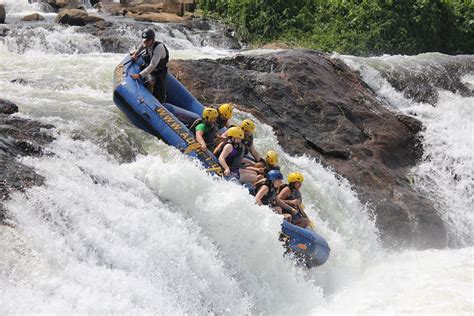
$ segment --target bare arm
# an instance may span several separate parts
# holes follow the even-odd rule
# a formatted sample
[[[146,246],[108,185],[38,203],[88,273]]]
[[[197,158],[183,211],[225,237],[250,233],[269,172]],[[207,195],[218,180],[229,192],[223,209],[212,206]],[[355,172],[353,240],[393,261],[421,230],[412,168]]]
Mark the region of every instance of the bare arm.
[[[140,72],[141,77],[143,78],[147,76],[149,74],[154,71],[160,60],[166,57],[166,51],[163,44],[160,44],[155,48],[153,52],[153,56],[149,65],[144,69]]]
[[[251,154],[254,158],[257,162],[258,161],[262,158],[261,157],[257,151],[253,143],[252,142],[251,148],[250,146],[249,150]]]
[[[278,206],[279,206],[284,210],[291,213],[293,215],[295,215],[299,212],[296,209],[290,206],[283,201],[281,200],[279,196],[276,197],[276,202]]]
[[[230,169],[225,160],[230,153],[231,153],[233,148],[231,144],[226,144],[223,149],[219,157],[219,162],[224,169],[224,175],[228,176],[230,173]]]
[[[298,199],[288,200],[288,197],[291,196],[291,191],[289,187],[285,187],[278,195],[279,198],[285,203],[292,207],[297,207],[300,203],[300,201]]]
[[[203,136],[204,132],[202,131],[196,131],[196,138],[197,142],[201,145],[201,149],[205,151],[206,149],[207,151],[207,146],[203,138]]]
[[[261,199],[267,194],[269,190],[268,186],[264,185],[259,189],[259,190],[256,195],[255,198],[257,205],[262,205],[262,203]]]

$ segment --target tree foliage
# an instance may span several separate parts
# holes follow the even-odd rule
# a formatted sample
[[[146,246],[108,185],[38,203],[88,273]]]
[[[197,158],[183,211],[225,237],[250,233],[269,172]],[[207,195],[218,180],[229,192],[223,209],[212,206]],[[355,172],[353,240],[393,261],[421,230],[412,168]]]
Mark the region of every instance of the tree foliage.
[[[283,41],[290,44],[328,51],[336,51],[342,53],[362,55],[395,54],[414,54],[433,51],[451,54],[474,53],[474,2],[470,0],[267,0],[199,0],[199,6],[206,13],[214,14],[235,26],[237,32],[242,39],[254,43],[277,41]]]

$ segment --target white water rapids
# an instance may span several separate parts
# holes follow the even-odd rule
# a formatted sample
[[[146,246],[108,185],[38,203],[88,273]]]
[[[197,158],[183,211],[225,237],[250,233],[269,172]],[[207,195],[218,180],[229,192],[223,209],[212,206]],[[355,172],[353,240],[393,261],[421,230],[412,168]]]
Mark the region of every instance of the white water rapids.
[[[262,152],[275,148],[282,157],[283,171],[301,170],[305,175],[303,193],[309,215],[315,220],[318,232],[328,240],[332,250],[330,259],[321,267],[310,270],[295,267],[293,261],[283,257],[283,249],[277,238],[281,219],[267,208],[255,206],[252,199],[239,185],[211,178],[192,161],[156,139],[132,126],[112,102],[112,72],[124,55],[101,53],[99,40],[90,35],[75,32],[70,28],[57,27],[51,32],[41,28],[28,31],[39,35],[27,45],[13,37],[0,39],[0,98],[16,102],[22,116],[54,124],[56,140],[45,148],[51,154],[38,158],[21,158],[47,179],[45,185],[29,189],[24,193],[14,193],[5,205],[15,227],[0,226],[0,314],[68,314],[72,313],[103,314],[248,314],[396,314],[401,313],[474,314],[472,226],[473,122],[473,99],[441,90],[437,106],[414,103],[395,91],[378,73],[375,63],[400,64],[404,58],[395,56],[376,59],[343,58],[353,67],[364,70],[363,79],[400,111],[417,114],[426,127],[424,138],[425,155],[431,156],[412,171],[418,188],[435,201],[459,247],[440,250],[405,250],[390,252],[382,248],[369,210],[361,203],[347,182],[307,157],[292,157],[281,150],[270,127],[258,124],[256,146]],[[161,34],[170,45],[172,58],[219,57],[234,53],[209,47],[197,47],[183,38]],[[28,11],[27,1],[8,1],[13,12]],[[430,58],[432,63],[446,56],[413,56],[409,62]],[[453,169],[461,180],[452,181]],[[26,84],[10,82],[21,77]],[[237,120],[247,115],[239,112]]]

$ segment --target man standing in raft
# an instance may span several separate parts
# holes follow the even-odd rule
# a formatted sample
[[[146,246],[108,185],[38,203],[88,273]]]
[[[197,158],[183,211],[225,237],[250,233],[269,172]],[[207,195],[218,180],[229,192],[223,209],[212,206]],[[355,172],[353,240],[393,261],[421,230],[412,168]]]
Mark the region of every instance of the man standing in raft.
[[[142,34],[143,41],[139,46],[136,51],[132,53],[131,58],[134,62],[139,57],[140,52],[145,51],[143,58],[145,62],[144,68],[140,73],[131,75],[133,79],[143,78],[148,88],[157,99],[162,103],[164,103],[166,99],[166,88],[167,66],[169,59],[169,52],[165,45],[161,42],[155,40],[155,34],[153,30],[149,29],[145,29]]]

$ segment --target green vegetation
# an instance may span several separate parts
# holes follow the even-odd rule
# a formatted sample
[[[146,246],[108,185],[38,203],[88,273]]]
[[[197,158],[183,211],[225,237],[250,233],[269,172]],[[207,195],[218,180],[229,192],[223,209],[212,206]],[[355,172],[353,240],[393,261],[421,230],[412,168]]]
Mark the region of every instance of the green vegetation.
[[[474,0],[300,0],[199,0],[200,9],[206,14],[213,15],[234,26],[241,39],[256,44],[278,41],[294,46],[307,47],[332,52],[360,55],[401,54],[415,54],[435,51],[450,54],[474,54]]]

